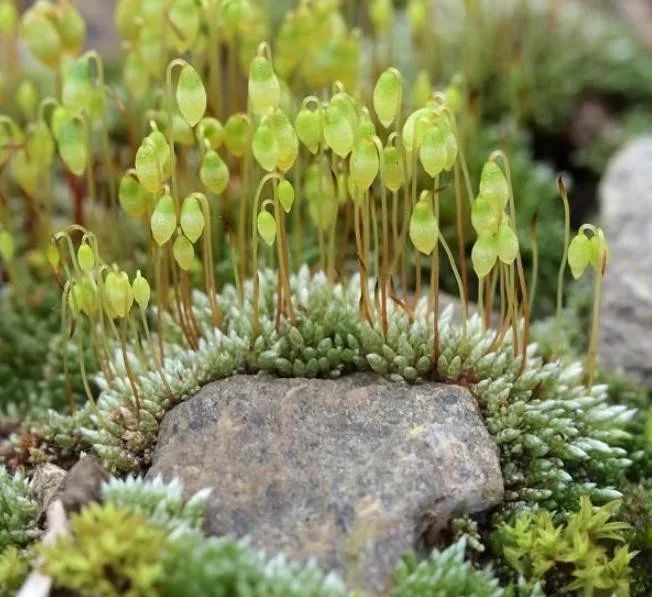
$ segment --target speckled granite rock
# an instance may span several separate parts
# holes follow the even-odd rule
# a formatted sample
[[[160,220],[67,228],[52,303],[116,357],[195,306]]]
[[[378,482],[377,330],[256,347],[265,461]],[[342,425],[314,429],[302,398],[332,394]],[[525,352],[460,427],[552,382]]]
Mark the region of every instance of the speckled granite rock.
[[[648,385],[652,385],[652,143],[652,137],[644,137],[630,143],[614,157],[607,170],[600,189],[601,217],[610,251],[608,266],[604,284],[601,337],[601,361],[609,368],[622,370]]]
[[[180,477],[188,495],[204,487],[213,487],[207,514],[207,530],[214,534],[250,535],[254,544],[272,554],[281,551],[293,559],[316,557],[325,569],[338,569],[350,586],[374,594],[387,590],[395,563],[404,551],[414,546],[431,526],[440,526],[452,513],[484,510],[501,501],[503,488],[497,448],[486,430],[473,397],[462,387],[430,383],[413,386],[390,382],[371,374],[357,374],[334,380],[280,379],[267,376],[237,376],[205,386],[196,396],[174,408],[164,419],[152,467],[147,476]]]

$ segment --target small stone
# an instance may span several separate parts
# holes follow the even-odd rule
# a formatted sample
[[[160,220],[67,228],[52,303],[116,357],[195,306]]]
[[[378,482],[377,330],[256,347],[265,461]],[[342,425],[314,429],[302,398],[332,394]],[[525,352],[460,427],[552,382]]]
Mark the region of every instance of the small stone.
[[[609,369],[623,371],[649,386],[652,382],[652,268],[652,169],[652,137],[643,137],[628,144],[614,157],[608,167],[600,188],[601,214],[602,223],[609,249],[609,259],[603,286],[600,349],[601,362]]]
[[[108,474],[98,459],[92,456],[82,455],[80,459],[70,470],[65,478],[61,490],[61,498],[67,513],[76,511],[86,504],[93,501],[99,501],[101,496],[101,486],[104,481],[108,479]]]
[[[46,511],[51,502],[58,497],[67,474],[65,470],[51,463],[47,463],[37,467],[34,472],[32,478],[32,489],[39,505],[39,513],[37,518],[40,519]]]
[[[360,373],[332,380],[280,379],[263,375],[251,376],[239,375],[207,385],[197,395],[172,409],[163,420],[149,479],[161,473],[167,479],[179,477],[188,496],[205,487],[213,488],[207,507],[207,531],[216,535],[248,536],[270,556],[282,552],[296,561],[316,557],[325,570],[338,570],[350,587],[371,595],[387,592],[395,565],[404,551],[418,546],[433,528],[442,528],[453,515],[485,510],[502,501],[503,487],[497,448],[486,429],[477,406],[469,392],[459,386],[430,383],[415,385],[388,381],[372,373]]]

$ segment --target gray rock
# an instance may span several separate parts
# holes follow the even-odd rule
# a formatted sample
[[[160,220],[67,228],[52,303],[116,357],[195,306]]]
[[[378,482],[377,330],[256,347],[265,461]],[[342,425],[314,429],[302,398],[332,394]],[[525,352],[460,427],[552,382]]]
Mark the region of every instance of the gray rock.
[[[603,364],[612,369],[622,370],[648,385],[652,385],[652,171],[652,137],[644,137],[630,143],[614,157],[608,168],[600,187],[601,217],[610,252],[603,288],[600,353]]]
[[[350,586],[372,595],[387,590],[395,564],[404,551],[416,546],[423,535],[440,526],[454,513],[481,511],[501,502],[503,487],[497,448],[486,429],[474,399],[463,387],[431,383],[413,386],[387,381],[373,374],[357,374],[334,380],[280,379],[267,376],[237,376],[207,385],[196,396],[172,409],[164,418],[149,477],[161,474],[166,478],[179,477],[189,495],[205,487],[213,488],[207,512],[207,531],[217,535],[250,536],[254,544],[271,555],[280,552],[300,561],[315,556],[326,570],[337,569]]]

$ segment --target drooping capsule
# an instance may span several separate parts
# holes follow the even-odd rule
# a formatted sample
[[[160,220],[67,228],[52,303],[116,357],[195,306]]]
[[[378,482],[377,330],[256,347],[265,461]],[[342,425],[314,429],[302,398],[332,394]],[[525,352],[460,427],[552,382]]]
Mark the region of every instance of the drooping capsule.
[[[67,70],[64,76],[62,91],[62,104],[72,110],[84,110],[89,113],[92,96],[92,75],[89,60],[87,56],[82,56],[71,64]]]
[[[494,160],[488,160],[482,168],[479,190],[479,195],[485,198],[489,201],[496,212],[502,213],[504,210],[509,198],[509,189],[507,181],[501,169]]]
[[[277,193],[278,199],[282,207],[286,213],[290,213],[295,198],[295,194],[294,189],[291,183],[288,180],[284,179],[278,185]]]
[[[40,10],[38,4],[25,12],[22,18],[21,25],[21,34],[27,46],[35,57],[50,68],[55,68],[59,63],[62,51],[62,42],[59,33],[54,24],[48,17],[44,10]]]
[[[199,7],[195,0],[174,0],[168,10],[167,17],[169,19],[171,38],[174,46],[179,53],[182,53],[193,47],[197,39],[200,29],[200,18]]]
[[[201,206],[195,195],[191,194],[186,197],[183,202],[180,213],[180,226],[185,236],[194,244],[199,239],[204,229],[205,221]]]
[[[165,193],[158,201],[150,219],[150,224],[153,237],[158,246],[162,246],[169,241],[177,226],[176,214],[174,200],[171,195]]]
[[[272,246],[276,237],[276,222],[272,214],[264,209],[259,212],[257,219],[257,228],[258,232],[267,245]]]
[[[86,39],[86,24],[84,19],[76,7],[68,0],[59,3],[56,24],[64,51],[71,55],[76,55],[83,49]]]
[[[401,107],[403,91],[403,83],[399,72],[394,68],[389,68],[381,74],[376,83],[373,94],[373,102],[374,110],[379,120],[386,129],[393,123],[397,116]]]
[[[151,295],[151,290],[148,280],[141,275],[140,269],[138,270],[132,284],[132,289],[135,301],[143,311],[148,307]]]
[[[324,117],[323,132],[326,143],[339,157],[344,158],[349,154],[353,146],[354,140],[354,132],[349,120],[341,107],[331,102],[325,111]]]
[[[115,318],[123,318],[127,316],[133,303],[134,297],[132,288],[129,282],[128,275],[123,271],[118,272],[112,271],[107,274],[104,283],[104,289],[105,309],[110,317]]]
[[[312,154],[316,154],[319,148],[322,138],[323,133],[321,109],[311,110],[304,106],[298,114],[295,121],[295,129],[298,137],[301,141]]]
[[[173,255],[180,268],[186,271],[191,269],[194,259],[195,254],[193,245],[189,239],[182,234],[178,234],[173,244]]]
[[[253,155],[263,169],[269,172],[274,171],[277,167],[279,156],[279,145],[268,124],[263,121],[258,127],[254,135],[252,146]]]
[[[209,150],[204,155],[200,169],[200,179],[205,186],[211,191],[217,194],[222,194],[228,185],[230,176],[228,167],[217,152],[213,150]]]
[[[368,135],[358,139],[351,153],[349,166],[352,183],[360,190],[366,190],[371,186],[379,171],[379,158],[376,146],[372,139]]]
[[[204,117],[198,124],[196,128],[196,135],[200,143],[208,143],[211,149],[216,150],[220,148],[224,140],[224,129],[221,123],[218,119],[211,117]]]
[[[472,249],[472,262],[474,270],[480,279],[484,278],[490,273],[496,262],[498,257],[497,248],[494,235],[482,235],[477,238]]]
[[[281,92],[279,82],[274,72],[271,62],[264,56],[255,56],[251,62],[249,72],[248,91],[252,109],[255,114],[262,115],[278,106],[280,101]]]
[[[400,189],[404,182],[405,176],[402,160],[398,149],[393,145],[388,145],[383,149],[382,172],[382,176],[384,184],[390,191],[395,192]]]
[[[440,126],[435,125],[427,128],[423,134],[420,145],[419,152],[419,157],[424,170],[433,178],[438,175],[443,171],[447,161],[447,150],[444,135]]]
[[[92,271],[95,265],[95,256],[93,251],[90,245],[83,241],[78,248],[77,253],[77,261],[80,267],[83,272],[88,273]]]
[[[506,218],[501,224],[496,234],[496,248],[499,259],[504,263],[509,265],[513,263],[518,253],[519,247],[518,238]]]
[[[176,90],[176,98],[178,107],[183,117],[192,128],[201,120],[205,112],[207,104],[207,98],[205,89],[202,80],[194,68],[191,65],[187,64],[182,67],[179,77]]]
[[[59,151],[62,160],[70,171],[77,176],[81,176],[85,172],[88,158],[87,146],[87,142],[84,131],[81,124],[77,118],[66,118],[57,129],[56,138],[58,143]]]
[[[278,170],[284,173],[288,171],[295,163],[298,153],[298,139],[296,133],[292,124],[284,112],[278,107],[268,116],[267,121],[271,131],[276,140],[278,148],[278,159],[277,166]]]
[[[437,245],[439,232],[438,223],[433,210],[432,198],[432,194],[428,192],[423,192],[420,198],[415,205],[411,217],[409,227],[409,234],[412,242],[417,250],[426,255],[430,255]]]
[[[225,124],[224,131],[224,141],[229,152],[236,157],[241,157],[246,150],[250,139],[249,120],[246,114],[238,113],[230,116]]]

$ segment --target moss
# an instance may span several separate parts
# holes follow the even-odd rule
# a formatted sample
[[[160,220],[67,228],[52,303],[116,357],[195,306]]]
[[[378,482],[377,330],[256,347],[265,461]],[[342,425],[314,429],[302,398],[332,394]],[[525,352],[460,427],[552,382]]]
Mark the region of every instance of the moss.
[[[0,467],[0,554],[7,548],[11,546],[25,546],[39,534],[35,520],[38,509],[29,484],[25,477],[20,474],[11,475],[5,468]]]
[[[12,546],[4,550],[0,555],[0,597],[9,597],[17,594],[29,572],[31,563],[31,554]]]
[[[395,585],[392,592],[393,597],[448,597],[453,595],[463,597],[473,597],[481,595],[485,597],[502,597],[505,593],[489,569],[479,570],[474,568],[471,563],[465,560],[466,539],[462,537],[444,551],[434,550],[427,559],[419,561],[415,553],[406,554],[397,566],[394,575]]]
[[[515,515],[511,523],[504,523],[496,530],[492,539],[495,552],[504,558],[513,570],[514,581],[520,575],[529,588],[541,582],[547,594],[562,594],[573,592],[588,594],[629,595],[632,570],[629,563],[637,554],[626,543],[626,535],[630,528],[626,522],[613,520],[621,505],[617,500],[598,508],[593,507],[589,498],[584,496],[580,500],[579,510],[570,514],[559,523],[555,523],[554,514],[546,510],[521,512]]]

